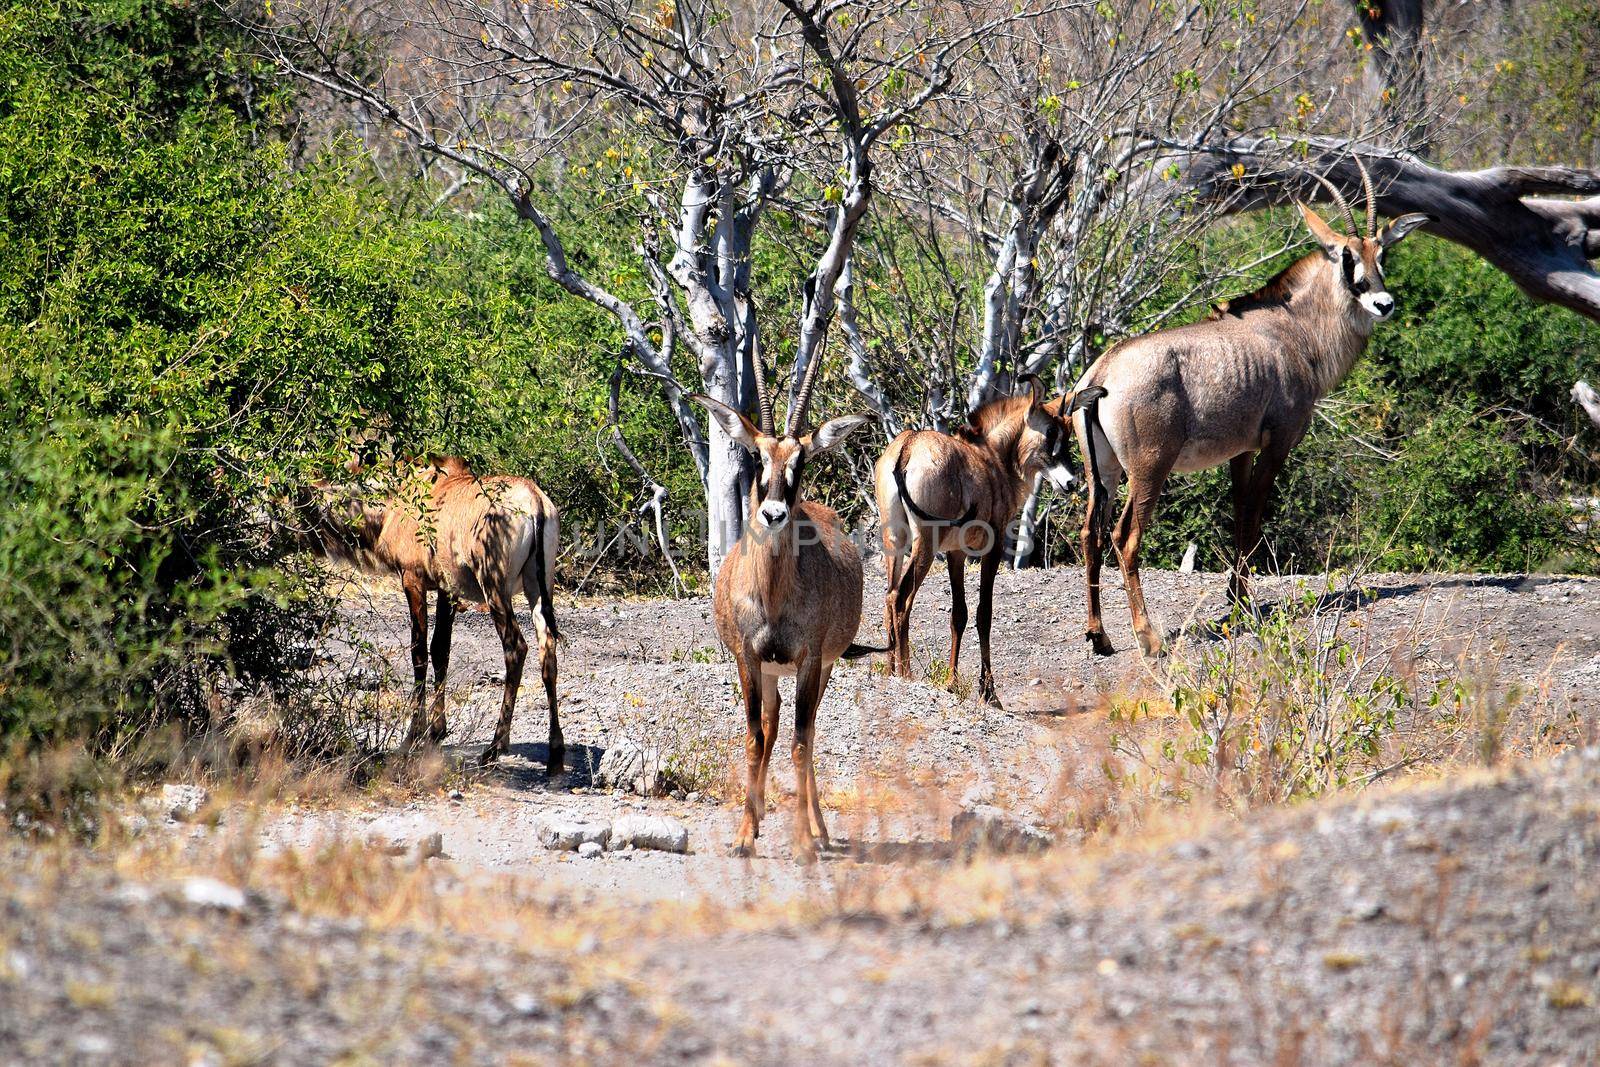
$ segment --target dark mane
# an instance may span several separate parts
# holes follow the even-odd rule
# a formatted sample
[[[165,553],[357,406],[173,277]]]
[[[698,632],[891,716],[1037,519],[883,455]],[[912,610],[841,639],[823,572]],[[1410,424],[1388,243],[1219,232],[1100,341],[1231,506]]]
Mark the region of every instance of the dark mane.
[[[1031,404],[1031,398],[1025,395],[1020,397],[1004,397],[987,402],[969,414],[968,423],[954,429],[950,435],[976,445],[988,440],[989,433],[998,425],[1013,417],[1017,412]]]
[[[1317,256],[1313,254],[1301,258],[1279,272],[1261,287],[1249,293],[1217,303],[1206,317],[1206,321],[1214,321],[1227,316],[1238,316],[1249,310],[1285,306],[1305,275],[1315,268]]]

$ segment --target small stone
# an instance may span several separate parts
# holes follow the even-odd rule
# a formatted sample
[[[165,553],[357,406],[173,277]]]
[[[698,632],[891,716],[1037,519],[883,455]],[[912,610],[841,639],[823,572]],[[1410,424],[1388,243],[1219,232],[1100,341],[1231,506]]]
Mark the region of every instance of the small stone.
[[[464,793],[459,789],[451,789],[448,794],[448,799],[454,802],[458,802],[464,799]]]
[[[613,829],[607,824],[598,822],[590,823],[557,816],[540,820],[537,829],[538,840],[544,848],[560,851],[576,851],[585,843],[593,843],[604,848],[612,837]]]
[[[595,773],[594,783],[597,787],[614,789],[643,796],[664,795],[672,788],[664,775],[665,758],[659,751],[647,748],[627,738],[618,738],[604,752]]]
[[[246,906],[246,897],[243,890],[210,877],[197,876],[186,879],[181,886],[181,894],[184,901],[192,906],[236,913],[243,912]]]
[[[543,1010],[542,1006],[538,998],[529,993],[524,992],[513,995],[509,1002],[513,1012],[523,1016],[533,1016],[541,1014]]]
[[[618,818],[611,826],[610,840],[612,849],[627,847],[682,853],[687,851],[689,837],[687,827],[680,821],[669,816],[630,814]]]
[[[603,851],[602,845],[598,842],[594,841],[584,841],[577,848],[577,853],[581,858],[592,859],[599,857]]]
[[[167,784],[162,787],[159,809],[160,813],[167,818],[179,822],[188,822],[196,817],[209,799],[209,794],[203,787],[187,784]]]
[[[437,832],[420,837],[416,844],[416,853],[418,861],[424,861],[445,856],[444,852],[441,833]]]
[[[1049,848],[1055,843],[1054,836],[1048,831],[1032,824],[1018,816],[992,805],[977,805],[961,812],[952,818],[951,832],[953,842],[970,850],[984,850],[994,852],[1038,852]]]

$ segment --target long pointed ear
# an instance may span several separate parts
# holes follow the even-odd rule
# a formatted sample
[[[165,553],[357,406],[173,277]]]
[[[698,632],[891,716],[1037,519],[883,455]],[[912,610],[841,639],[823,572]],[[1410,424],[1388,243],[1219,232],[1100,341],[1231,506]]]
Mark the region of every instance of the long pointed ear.
[[[1345,242],[1319,215],[1303,202],[1296,201],[1296,205],[1313,237],[1321,244],[1330,258],[1336,258],[1340,249],[1345,248]]]
[[[819,455],[839,445],[854,431],[874,419],[873,415],[862,413],[835,418],[821,425],[810,437],[805,444],[808,455]]]
[[[759,452],[757,440],[762,435],[758,428],[742,414],[722,402],[703,394],[693,393],[689,398],[705,407],[722,428],[726,434],[751,452]]]
[[[1385,226],[1378,239],[1381,246],[1385,249],[1397,243],[1419,226],[1438,221],[1437,217],[1424,213],[1410,213],[1394,219]]]
[[[1043,383],[1037,374],[1029,373],[1021,376],[1019,380],[1030,388],[1031,404],[1037,408],[1045,399],[1046,390]]]

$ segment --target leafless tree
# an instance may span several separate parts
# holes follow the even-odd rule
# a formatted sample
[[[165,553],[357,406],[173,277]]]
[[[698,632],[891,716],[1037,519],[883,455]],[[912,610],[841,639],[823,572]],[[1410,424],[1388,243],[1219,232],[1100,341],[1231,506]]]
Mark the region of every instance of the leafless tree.
[[[752,239],[764,216],[787,197],[808,198],[822,215],[821,237],[803,285],[792,381],[819,355],[841,285],[848,286],[848,258],[874,191],[873,166],[882,141],[948,89],[972,45],[1031,15],[1009,4],[951,0],[934,12],[889,1],[799,0],[727,5],[711,0],[577,0],[535,5],[512,0],[426,0],[408,13],[315,0],[283,7],[260,37],[281,69],[350,102],[424,153],[499,190],[540,237],[552,279],[614,316],[642,369],[660,381],[703,480],[709,521],[708,553],[713,572],[739,535],[750,474],[748,455],[714,423],[706,435],[673,372],[674,345],[684,345],[699,370],[698,390],[741,411],[752,404],[757,325],[752,306]],[[564,149],[581,140],[604,147],[621,208],[640,212],[638,251],[653,305],[646,309],[575,264],[568,247],[581,236],[560,233],[550,201],[552,177],[573,164]]]
[[[1600,197],[1580,202],[1543,195],[1600,193],[1600,175],[1558,167],[1504,167],[1454,173],[1429,165],[1408,150],[1448,115],[1429,111],[1422,85],[1421,13],[1359,6],[1333,26],[1306,5],[1095,9],[1058,12],[975,52],[972,106],[957,106],[956,95],[929,108],[923,134],[932,147],[897,161],[885,183],[908,216],[926,210],[974,249],[986,280],[970,314],[971,332],[952,340],[970,346],[972,373],[965,390],[967,408],[1009,390],[1016,375],[1055,371],[1059,385],[1084,368],[1104,341],[1157,327],[1238,285],[1235,279],[1285,250],[1258,235],[1216,226],[1222,215],[1326,195],[1307,175],[1324,174],[1352,197],[1362,188],[1353,158],[1359,153],[1377,182],[1380,212],[1390,216],[1422,211],[1437,218],[1430,231],[1473,249],[1512,277],[1531,296],[1600,318],[1600,279],[1588,261],[1600,254]],[[1017,551],[1019,561],[1031,551],[1037,491],[1026,502]],[[933,381],[952,355],[937,360],[921,380]],[[1365,81],[1350,78],[1352,68],[1373,72]],[[867,395],[876,405],[894,400],[881,392]]]

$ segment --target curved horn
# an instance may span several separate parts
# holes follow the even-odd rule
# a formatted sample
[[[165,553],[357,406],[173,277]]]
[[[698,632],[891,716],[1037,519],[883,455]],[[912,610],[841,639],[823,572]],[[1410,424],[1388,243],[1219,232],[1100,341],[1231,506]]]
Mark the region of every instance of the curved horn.
[[[767,386],[760,350],[760,334],[753,301],[750,305],[750,334],[753,370],[759,410],[759,428],[761,432],[770,436],[775,434],[773,413],[771,399]]]
[[[1346,218],[1348,235],[1353,238],[1358,236],[1359,230],[1354,212],[1339,190],[1323,176],[1311,172],[1311,177],[1324,187],[1329,193]]]
[[[1370,176],[1359,154],[1353,153],[1353,158],[1361,177],[1365,200],[1366,216],[1366,228],[1365,235],[1368,240],[1375,238],[1377,217],[1376,208],[1376,196]]]
[[[822,353],[820,349],[813,353],[802,380],[801,386],[792,405],[787,412],[785,431],[789,436],[798,436],[804,429],[807,410],[815,383],[818,368],[822,360]]]

